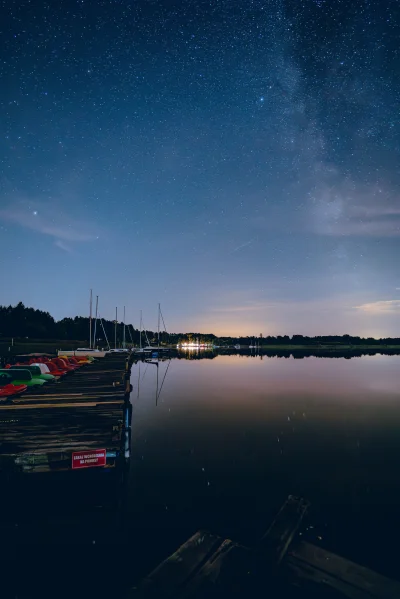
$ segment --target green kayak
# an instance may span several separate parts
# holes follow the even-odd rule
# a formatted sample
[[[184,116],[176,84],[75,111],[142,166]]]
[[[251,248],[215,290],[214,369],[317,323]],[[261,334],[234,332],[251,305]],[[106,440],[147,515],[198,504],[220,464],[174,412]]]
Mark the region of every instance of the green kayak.
[[[57,380],[56,379],[56,377],[50,374],[44,373],[41,372],[40,367],[31,365],[15,365],[11,367],[14,370],[27,370],[31,372],[32,376],[32,377],[41,379],[48,382]]]
[[[45,384],[46,381],[32,376],[31,372],[26,369],[11,369],[0,369],[0,384],[6,384],[10,383],[14,385],[26,385],[29,387],[41,386]],[[3,382],[3,380],[6,381],[8,382]]]

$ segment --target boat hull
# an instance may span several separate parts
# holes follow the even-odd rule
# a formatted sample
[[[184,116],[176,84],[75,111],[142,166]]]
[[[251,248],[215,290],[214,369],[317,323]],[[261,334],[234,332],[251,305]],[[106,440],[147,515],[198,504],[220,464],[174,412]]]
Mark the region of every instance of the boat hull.
[[[109,353],[106,351],[83,350],[71,350],[67,351],[63,350],[58,350],[58,356],[65,356],[88,357],[103,358]]]

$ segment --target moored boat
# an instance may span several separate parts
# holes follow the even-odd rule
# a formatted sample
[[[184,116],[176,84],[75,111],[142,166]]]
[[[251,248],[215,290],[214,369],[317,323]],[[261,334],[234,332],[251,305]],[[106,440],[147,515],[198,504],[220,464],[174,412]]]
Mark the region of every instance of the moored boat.
[[[23,393],[27,391],[28,388],[26,384],[16,385],[6,381],[11,381],[11,377],[1,377],[4,379],[0,383],[0,400],[8,400],[19,396]]]
[[[97,349],[83,348],[79,348],[75,350],[58,350],[58,356],[72,356],[81,357],[79,356],[88,357],[103,358],[110,352],[106,351],[102,351]]]
[[[30,364],[31,365],[17,363],[13,365],[7,364],[5,368],[7,369],[20,370],[27,370],[31,373],[33,378],[42,380],[46,382],[55,382],[57,378],[49,372],[47,373],[43,373],[40,367]]]
[[[15,369],[11,368],[9,369],[0,369],[0,379],[3,380],[8,379],[6,382],[18,387],[18,386],[25,385],[28,387],[42,386],[47,382],[31,375],[33,374],[29,370],[25,369]],[[4,377],[5,374],[8,377]]]

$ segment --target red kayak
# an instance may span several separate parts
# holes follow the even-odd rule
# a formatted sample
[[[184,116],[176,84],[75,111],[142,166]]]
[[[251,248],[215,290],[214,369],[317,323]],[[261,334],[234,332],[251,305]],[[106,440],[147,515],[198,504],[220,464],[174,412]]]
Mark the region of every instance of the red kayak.
[[[51,375],[60,377],[66,375],[68,371],[65,369],[58,368],[54,363],[50,361],[45,361],[47,362],[43,362],[49,369]]]
[[[75,370],[76,368],[69,364],[68,364],[63,360],[59,358],[53,358],[51,361],[57,368],[71,372]]]
[[[70,362],[68,358],[57,358],[52,361],[57,360],[61,363],[65,364],[65,367],[74,370],[72,371],[77,370],[80,368],[80,365],[76,365]]]
[[[18,385],[8,384],[0,388],[0,399],[3,398],[11,397],[19,395],[26,391],[28,387],[25,385]]]
[[[71,365],[76,366],[79,368],[83,366],[85,364],[81,362],[80,362],[74,357],[68,357],[68,360]]]
[[[70,357],[62,357],[58,359],[61,359],[64,363],[65,361],[66,365],[76,369],[80,368],[82,366],[78,363],[73,361],[74,360]]]

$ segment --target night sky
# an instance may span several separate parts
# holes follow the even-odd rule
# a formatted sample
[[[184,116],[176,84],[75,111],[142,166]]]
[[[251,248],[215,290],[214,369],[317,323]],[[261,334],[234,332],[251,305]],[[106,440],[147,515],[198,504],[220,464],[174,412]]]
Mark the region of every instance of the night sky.
[[[127,320],[137,326],[141,308],[147,328],[156,327],[157,304],[160,300],[168,330],[242,334],[358,334],[364,336],[400,336],[400,4],[394,0],[200,1],[81,1],[2,0],[0,23],[0,304],[23,302],[49,312],[56,318],[88,313],[89,289],[100,296],[100,315],[112,319],[116,305],[127,307]]]

